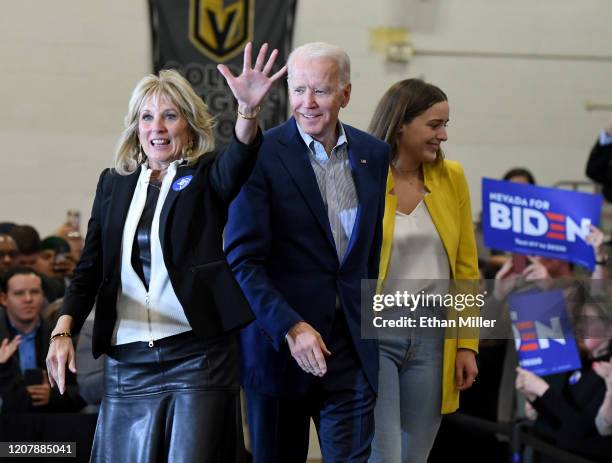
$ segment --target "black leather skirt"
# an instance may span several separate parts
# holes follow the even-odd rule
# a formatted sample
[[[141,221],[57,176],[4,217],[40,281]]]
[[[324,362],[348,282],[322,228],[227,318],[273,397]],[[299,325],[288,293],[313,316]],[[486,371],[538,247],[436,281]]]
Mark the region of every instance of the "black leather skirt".
[[[109,353],[105,366],[105,393],[97,424],[91,458],[92,462],[133,463],[176,462],[228,463],[243,462],[245,458],[239,395],[238,358],[238,344],[235,335],[226,336],[207,342],[199,340],[191,331],[157,341],[153,347],[144,342],[131,343],[113,347]]]

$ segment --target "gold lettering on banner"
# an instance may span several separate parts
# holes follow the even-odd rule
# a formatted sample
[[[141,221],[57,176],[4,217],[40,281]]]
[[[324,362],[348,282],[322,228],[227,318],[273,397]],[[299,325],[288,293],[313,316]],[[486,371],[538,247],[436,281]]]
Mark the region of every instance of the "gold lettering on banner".
[[[189,23],[189,38],[193,45],[201,52],[212,60],[219,62],[227,61],[237,55],[253,37],[254,0],[238,0],[234,1],[224,0],[190,0]]]

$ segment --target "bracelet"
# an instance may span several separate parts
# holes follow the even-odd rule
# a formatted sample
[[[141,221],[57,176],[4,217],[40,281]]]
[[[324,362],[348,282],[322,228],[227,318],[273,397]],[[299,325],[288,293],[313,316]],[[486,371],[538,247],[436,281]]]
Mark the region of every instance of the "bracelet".
[[[608,260],[608,256],[603,256],[601,260],[595,260],[596,265],[604,266],[606,265]]]
[[[71,338],[72,336],[70,332],[61,332],[51,336],[49,343],[50,344],[54,342],[57,338],[62,337],[66,337]]]
[[[248,120],[252,120],[256,119],[261,109],[262,108],[258,105],[255,109],[255,110],[254,114],[250,115],[247,115],[241,112],[239,108],[237,108],[237,114],[244,119]]]

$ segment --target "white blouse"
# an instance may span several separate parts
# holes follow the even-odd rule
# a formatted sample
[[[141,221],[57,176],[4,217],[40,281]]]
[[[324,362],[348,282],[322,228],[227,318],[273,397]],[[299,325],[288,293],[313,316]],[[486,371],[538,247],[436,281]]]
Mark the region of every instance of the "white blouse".
[[[388,280],[410,280],[408,281],[389,281],[385,286],[386,293],[394,290],[409,291],[415,293],[422,290],[432,290],[434,285],[439,292],[441,280],[450,280],[450,268],[446,251],[424,201],[421,201],[409,215],[396,210],[394,236],[388,274]],[[439,280],[434,282],[427,280]]]
[[[159,224],[160,214],[180,161],[175,161],[168,168],[162,182],[151,227],[151,271],[149,292],[131,264],[132,247],[139,220],[144,209],[151,170],[143,165],[140,174],[127,215],[123,231],[121,253],[121,285],[117,301],[117,320],[115,325],[111,344],[116,345],[139,341],[151,343],[156,340],[181,333],[192,329],[186,317],[183,309],[173,289],[164,260],[159,235]]]

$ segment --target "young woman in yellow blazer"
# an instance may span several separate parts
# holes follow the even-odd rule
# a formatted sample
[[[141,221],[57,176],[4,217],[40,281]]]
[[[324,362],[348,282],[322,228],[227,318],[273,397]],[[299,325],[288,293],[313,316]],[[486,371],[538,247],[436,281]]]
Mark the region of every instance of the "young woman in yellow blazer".
[[[407,79],[394,84],[380,100],[370,125],[370,132],[391,144],[392,159],[387,184],[379,280],[379,289],[389,291],[384,282],[396,284],[401,279],[412,287],[421,281],[466,280],[478,281],[479,276],[468,186],[461,166],[458,162],[445,160],[440,145],[447,140],[446,126],[449,120],[449,107],[447,96],[437,87],[418,79]],[[442,414],[455,411],[459,404],[459,391],[470,387],[477,374],[476,358],[478,341],[472,333],[470,339],[456,327],[439,330],[440,335],[417,334],[417,330],[381,333],[379,391],[375,414],[376,429],[370,462],[426,462],[441,421]]]

